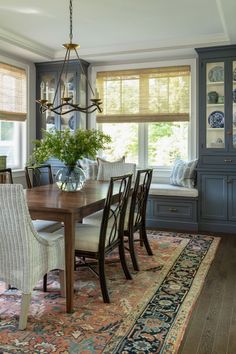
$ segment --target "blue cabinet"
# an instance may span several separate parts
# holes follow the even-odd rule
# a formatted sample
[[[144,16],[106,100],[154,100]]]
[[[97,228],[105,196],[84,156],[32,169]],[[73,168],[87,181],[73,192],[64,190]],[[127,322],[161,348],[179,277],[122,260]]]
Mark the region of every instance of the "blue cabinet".
[[[199,57],[199,160],[197,176],[197,184],[199,192],[199,203],[198,222],[200,231],[231,232],[235,232],[236,228],[236,118],[236,45],[225,46],[196,49]]]

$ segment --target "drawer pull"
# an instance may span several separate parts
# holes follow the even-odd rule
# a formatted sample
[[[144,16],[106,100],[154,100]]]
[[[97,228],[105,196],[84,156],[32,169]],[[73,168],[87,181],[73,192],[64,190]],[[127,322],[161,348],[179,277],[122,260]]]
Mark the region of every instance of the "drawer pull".
[[[175,208],[169,208],[168,210],[171,212],[177,212],[179,210]]]
[[[225,159],[224,162],[227,163],[231,163],[232,161],[232,159]]]

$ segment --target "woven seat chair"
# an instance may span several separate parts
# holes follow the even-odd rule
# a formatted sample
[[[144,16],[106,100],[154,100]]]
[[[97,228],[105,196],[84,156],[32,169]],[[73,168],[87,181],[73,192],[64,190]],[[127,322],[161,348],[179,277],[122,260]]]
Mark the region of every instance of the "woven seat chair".
[[[152,169],[144,169],[142,170],[137,170],[136,177],[132,195],[129,199],[126,216],[125,218],[124,231],[125,240],[128,244],[128,248],[131,257],[134,270],[138,271],[139,267],[135,250],[134,243],[135,241],[139,241],[141,246],[145,245],[148,255],[153,255],[147,236],[146,231],[146,210],[148,195],[152,178]],[[100,223],[102,212],[100,211],[95,213],[94,213],[83,219],[84,224],[98,225]],[[134,232],[139,231],[140,238],[134,240]]]
[[[86,224],[77,224],[76,228],[75,247],[75,256],[83,258],[96,259],[98,262],[98,274],[104,303],[109,303],[110,299],[106,283],[105,270],[105,257],[115,248],[119,248],[119,256],[124,273],[127,279],[132,279],[126,264],[123,239],[124,233],[124,222],[130,188],[131,184],[132,174],[128,174],[123,176],[113,177],[110,180],[109,187],[101,219],[101,223],[99,226],[95,226]],[[115,201],[115,206],[113,198],[116,188],[119,188],[119,199]]]
[[[19,329],[24,330],[27,324],[27,319],[32,290],[37,283],[45,274],[51,270],[56,269],[64,270],[64,239],[63,232],[55,235],[46,233],[37,233],[31,220],[24,194],[22,185],[18,184],[0,184],[0,226],[0,279],[22,291],[22,298],[19,322]]]

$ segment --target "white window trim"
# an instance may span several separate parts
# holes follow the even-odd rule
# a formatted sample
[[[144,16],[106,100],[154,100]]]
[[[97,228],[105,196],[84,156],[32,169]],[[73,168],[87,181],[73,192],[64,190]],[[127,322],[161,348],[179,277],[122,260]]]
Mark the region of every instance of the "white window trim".
[[[23,175],[24,165],[25,165],[32,148],[31,145],[31,141],[35,139],[36,134],[35,132],[36,128],[35,119],[35,99],[34,101],[35,93],[36,80],[35,73],[35,68],[34,63],[29,62],[19,58],[15,58],[8,56],[8,54],[1,55],[0,56],[0,61],[4,63],[18,67],[24,69],[26,72],[26,79],[27,87],[26,96],[27,94],[26,100],[27,116],[25,124],[25,128],[23,128],[22,139],[20,146],[21,151],[20,151],[23,167],[19,170],[15,170],[12,172],[18,176]]]
[[[188,59],[183,59],[169,60],[146,62],[142,63],[122,64],[107,65],[101,66],[91,65],[89,68],[89,74],[91,81],[92,85],[95,90],[96,82],[96,78],[97,72],[102,71],[122,70],[129,69],[163,67],[170,66],[174,66],[189,65],[191,68],[191,91],[190,104],[191,102],[190,112],[188,150],[188,155],[190,160],[197,158],[197,137],[198,133],[197,129],[196,108],[197,97],[196,88],[197,78],[196,73],[197,62],[196,58]],[[158,167],[158,169],[154,167],[153,181],[164,182],[168,181],[171,172],[171,168],[167,167]],[[139,149],[140,167],[144,166],[144,165],[147,160],[147,156],[144,156],[144,152],[140,151],[141,147],[140,145]],[[96,128],[96,118],[94,113],[90,118],[88,124],[88,128]],[[145,139],[146,134],[144,134],[145,135],[138,138]]]

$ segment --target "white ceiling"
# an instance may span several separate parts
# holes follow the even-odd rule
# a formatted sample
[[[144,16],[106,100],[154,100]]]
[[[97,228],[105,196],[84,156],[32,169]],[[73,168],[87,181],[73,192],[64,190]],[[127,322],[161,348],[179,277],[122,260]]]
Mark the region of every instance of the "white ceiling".
[[[158,58],[192,56],[194,52],[193,48],[197,47],[228,44],[236,44],[236,0],[111,0],[73,0],[73,41],[79,43],[81,47],[79,51],[79,56],[90,62],[97,63],[119,62],[152,60]],[[64,55],[64,50],[60,45],[69,41],[69,0],[0,0],[0,50],[14,54],[36,62],[48,60],[62,59]]]

